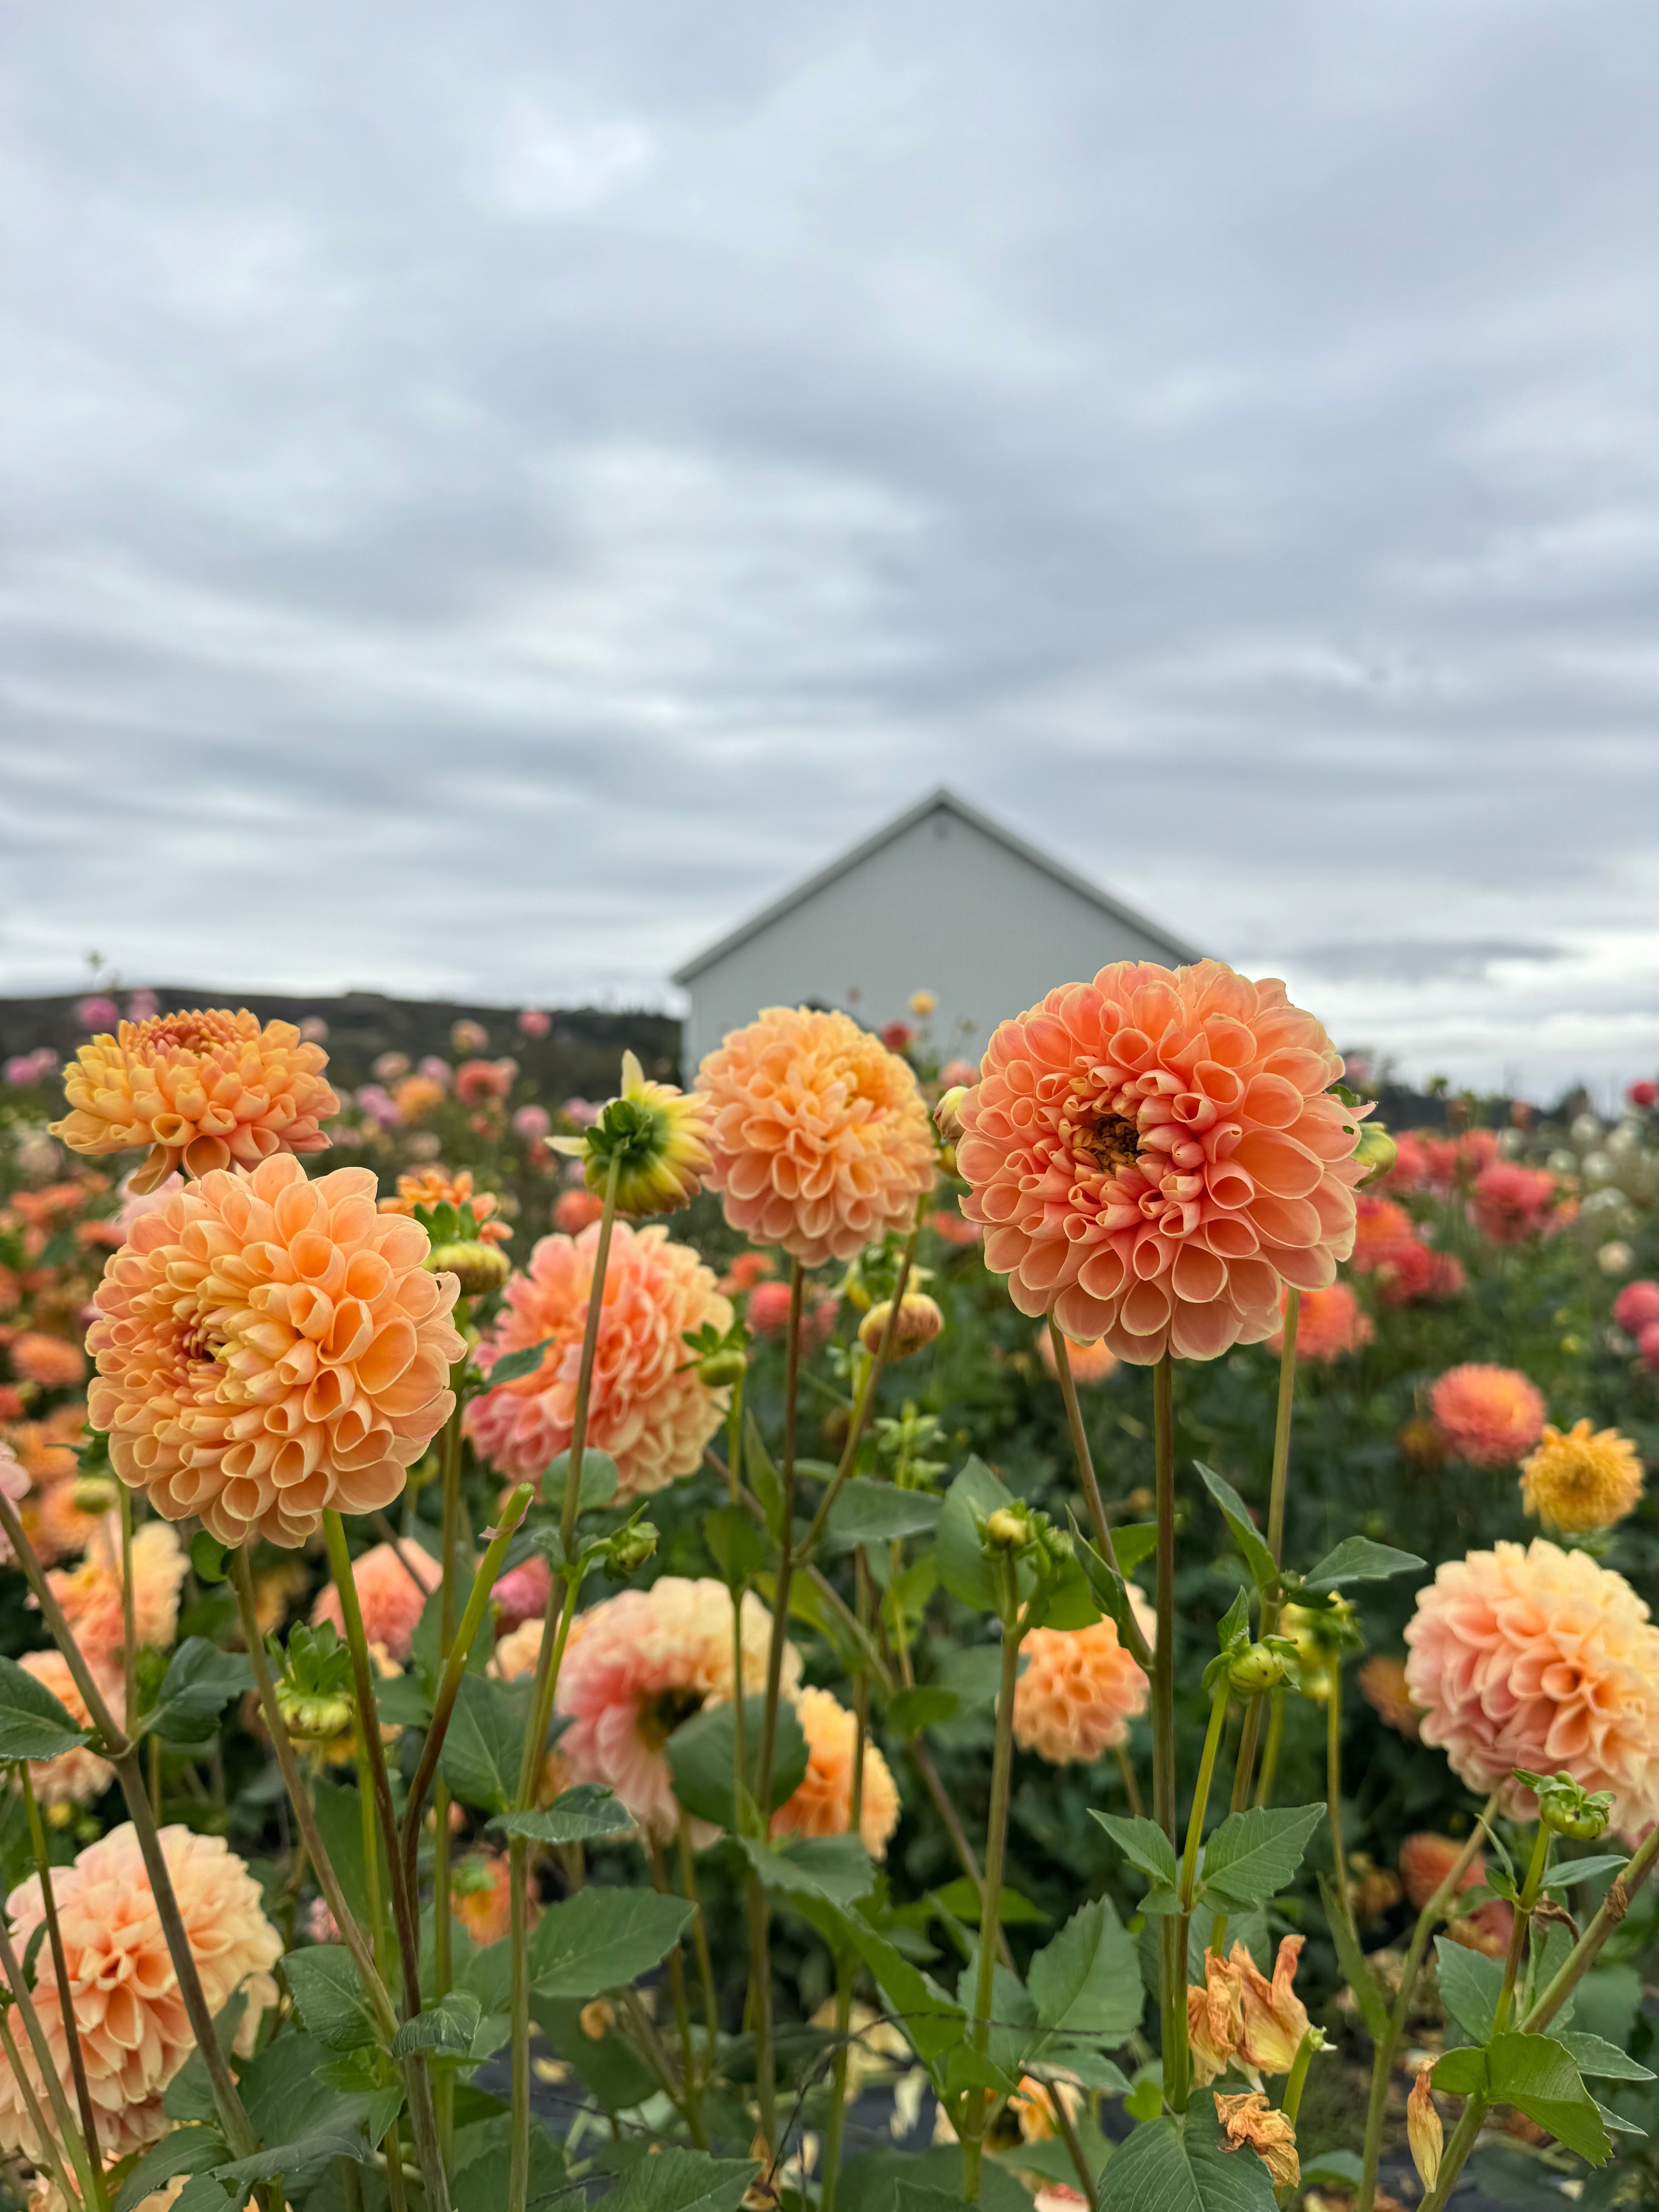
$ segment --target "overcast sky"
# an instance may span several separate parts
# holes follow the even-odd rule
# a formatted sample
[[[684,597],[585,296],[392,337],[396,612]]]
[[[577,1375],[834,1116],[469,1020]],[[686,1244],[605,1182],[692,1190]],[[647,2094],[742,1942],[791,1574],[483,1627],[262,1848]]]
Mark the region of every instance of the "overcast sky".
[[[942,780],[1187,938],[1291,986],[1338,1034],[1468,1080],[1615,1079],[1659,1067],[1659,16],[1650,0],[1188,0],[1184,6],[744,3],[160,0],[69,8],[23,0],[0,33],[0,989],[71,988],[96,946],[128,981],[663,1003],[667,973],[702,943]]]

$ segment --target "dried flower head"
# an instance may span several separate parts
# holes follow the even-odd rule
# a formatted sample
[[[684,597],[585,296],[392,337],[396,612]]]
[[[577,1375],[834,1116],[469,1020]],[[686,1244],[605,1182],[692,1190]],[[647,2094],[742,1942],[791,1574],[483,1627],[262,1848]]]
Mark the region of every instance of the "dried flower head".
[[[1452,1455],[1476,1467],[1497,1467],[1515,1462],[1537,1440],[1544,1426],[1546,1403],[1535,1386],[1519,1371],[1491,1364],[1468,1364],[1449,1370],[1437,1379],[1429,1393],[1432,1414]]]
[[[1538,1516],[1551,1533],[1581,1534],[1608,1528],[1632,1511],[1643,1495],[1643,1466],[1634,1443],[1611,1428],[1592,1433],[1589,1419],[1581,1419],[1565,1434],[1546,1423],[1540,1442],[1522,1465],[1521,1490],[1527,1514]]]
[[[412,1540],[398,1543],[383,1542],[364,1551],[353,1561],[352,1576],[362,1614],[367,1641],[383,1645],[400,1667],[410,1658],[411,1641],[428,1596],[442,1580],[441,1563]],[[327,1622],[343,1636],[344,1626],[339,1592],[331,1581],[319,1595],[310,1616],[314,1626]]]
[[[1231,2151],[1248,2146],[1261,2156],[1275,2186],[1294,2188],[1301,2179],[1294,2125],[1283,2112],[1270,2107],[1264,2092],[1253,2091],[1235,2095],[1214,2094],[1215,2110],[1228,2138],[1223,2148]]]
[[[463,1170],[453,1175],[441,1166],[434,1164],[417,1173],[399,1176],[397,1196],[379,1199],[379,1212],[412,1217],[417,1206],[431,1209],[447,1204],[459,1210],[469,1206],[478,1226],[478,1240],[489,1244],[505,1244],[514,1233],[506,1221],[497,1218],[501,1200],[495,1193],[475,1191],[471,1171]]]
[[[346,1168],[310,1182],[298,1160],[283,1154],[245,1175],[214,1171],[134,1226],[131,1240],[111,1261],[94,1301],[100,1314],[87,1340],[99,1368],[88,1396],[94,1425],[108,1432],[114,1469],[169,1520],[198,1515],[221,1543],[238,1544],[252,1533],[292,1548],[317,1529],[324,1507],[359,1514],[387,1505],[453,1407],[447,1371],[465,1349],[449,1318],[458,1285],[423,1267],[429,1241],[416,1223],[377,1212],[374,1174]]]
[[[1223,2073],[1236,2056],[1243,2030],[1243,1982],[1237,1966],[1211,1951],[1206,1950],[1204,1985],[1188,1985],[1187,1996],[1189,2042],[1195,2087],[1203,2089]]]
[[[1102,969],[1092,983],[1065,986],[993,1035],[978,1084],[963,1103],[957,1166],[970,1187],[963,1211],[987,1226],[986,1265],[1007,1275],[1013,1303],[1027,1314],[1053,1313],[1069,1335],[1104,1339],[1119,1358],[1150,1364],[1165,1353],[1204,1359],[1273,1333],[1281,1285],[1324,1289],[1352,1246],[1359,1115],[1329,1091],[1343,1066],[1318,1022],[1289,1003],[1278,981],[1252,983],[1215,961],[1174,970],[1125,962]]]
[[[1443,2150],[1443,2130],[1431,2093],[1432,2064],[1426,2062],[1419,2065],[1413,2087],[1407,2099],[1407,2117],[1408,2143],[1412,2157],[1425,2192],[1433,2190],[1437,2178]]]
[[[1105,1618],[1077,1631],[1040,1627],[1029,1632],[1020,1648],[1026,1663],[1015,1688],[1014,1732],[1017,1743],[1056,1765],[1091,1762],[1127,1740],[1127,1721],[1146,1711],[1149,1686],[1146,1675],[1119,1640],[1115,1624]],[[1127,1584],[1136,1619],[1150,1642],[1156,1638],[1156,1616],[1134,1584]]]
[[[1235,1942],[1229,1963],[1242,1978],[1243,2026],[1238,2052],[1244,2063],[1263,2075],[1288,2074],[1310,2025],[1307,2011],[1292,1985],[1304,1937],[1299,1934],[1285,1936],[1280,1942],[1271,1980],[1261,1972],[1245,1945]]]
[[[853,1771],[857,1732],[856,1717],[825,1690],[805,1686],[793,1703],[807,1744],[808,1766],[805,1778],[772,1818],[771,1833],[817,1837],[847,1832],[850,1825]],[[900,1805],[892,1774],[878,1747],[866,1741],[864,1757],[859,1834],[872,1857],[882,1858],[899,1817]]]
[[[712,1109],[710,1185],[722,1193],[727,1222],[757,1244],[778,1245],[808,1266],[850,1258],[890,1230],[909,1226],[917,1200],[933,1187],[935,1173],[934,1141],[927,1108],[908,1063],[842,1013],[776,1007],[732,1034],[701,1063],[697,1085]]]
[[[147,1145],[149,1156],[130,1181],[135,1194],[152,1190],[176,1168],[196,1176],[233,1165],[251,1170],[278,1153],[310,1153],[328,1146],[320,1125],[339,1111],[339,1100],[323,1077],[327,1055],[286,1022],[261,1025],[252,1012],[196,1010],[120,1025],[116,1035],[94,1036],[65,1071],[65,1093],[71,1111],[52,1131],[76,1151],[98,1157]]]

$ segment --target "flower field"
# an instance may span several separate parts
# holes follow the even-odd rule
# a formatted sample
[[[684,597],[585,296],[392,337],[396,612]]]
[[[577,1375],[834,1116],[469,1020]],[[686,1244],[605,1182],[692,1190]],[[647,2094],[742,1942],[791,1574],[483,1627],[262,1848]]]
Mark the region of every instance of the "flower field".
[[[504,2212],[605,2203],[615,2212],[933,2212],[946,2205],[1161,2212],[1426,2205],[1659,2203],[1650,1975],[1659,1944],[1659,1520],[1644,1484],[1659,1443],[1659,1120],[1646,1082],[1614,1126],[1455,1104],[1440,1128],[1385,1132],[1313,1014],[1210,962],[1105,969],[1005,1020],[979,1066],[937,1060],[927,1016],[875,1036],[842,1014],[774,1008],[730,1036],[679,1090],[624,1055],[611,1098],[541,1097],[520,1065],[549,1016],[457,1022],[447,1054],[382,1054],[364,1083],[338,1085],[323,1023],[90,1003],[77,1058],[14,1057],[0,1089],[0,2181],[34,2211]]]

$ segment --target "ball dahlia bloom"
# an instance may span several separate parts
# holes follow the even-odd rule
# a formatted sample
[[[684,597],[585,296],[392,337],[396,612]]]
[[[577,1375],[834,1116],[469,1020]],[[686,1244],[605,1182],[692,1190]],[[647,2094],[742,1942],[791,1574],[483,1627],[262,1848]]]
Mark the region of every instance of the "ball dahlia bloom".
[[[1421,1717],[1411,1703],[1407,1684],[1405,1663],[1393,1655],[1378,1652],[1368,1656],[1357,1671],[1356,1680],[1364,1698],[1383,1722],[1410,1741],[1419,1739]]]
[[[848,1260],[890,1231],[910,1226],[918,1199],[933,1188],[935,1174],[934,1136],[927,1105],[909,1064],[843,1013],[775,1007],[726,1037],[701,1064],[697,1086],[712,1109],[710,1186],[722,1193],[727,1223],[756,1243],[779,1246],[807,1266]]]
[[[850,1826],[853,1772],[857,1729],[856,1717],[825,1690],[809,1686],[799,1690],[793,1703],[807,1745],[808,1767],[802,1782],[773,1815],[770,1832],[775,1836],[794,1834],[811,1838],[847,1832]],[[883,1858],[900,1814],[899,1799],[892,1774],[878,1747],[866,1741],[863,1767],[860,1827],[860,1840],[874,1859]]]
[[[604,1210],[604,1199],[584,1188],[562,1191],[555,1201],[551,1217],[556,1231],[574,1237],[600,1219]]]
[[[46,1580],[87,1662],[96,1671],[112,1673],[120,1668],[125,1648],[122,1561],[115,1515],[101,1518],[85,1559],[75,1571],[50,1571]],[[179,1595],[188,1563],[176,1530],[166,1521],[147,1522],[134,1533],[131,1544],[134,1625],[138,1646],[169,1650],[176,1634]]]
[[[98,1799],[116,1780],[114,1767],[82,1745],[46,1760],[30,1762],[30,1779],[38,1802],[49,1809],[62,1805],[85,1807]],[[27,1653],[17,1662],[64,1705],[76,1727],[90,1729],[93,1722],[66,1659],[55,1647]],[[118,1725],[125,1724],[125,1693],[120,1673],[94,1665],[99,1688]]]
[[[1614,1825],[1632,1829],[1659,1817],[1659,1635],[1644,1605],[1624,1578],[1581,1552],[1566,1553],[1540,1537],[1527,1547],[1504,1542],[1441,1565],[1432,1583],[1417,1593],[1416,1614],[1406,1628],[1407,1691],[1422,1714],[1421,1740],[1444,1750],[1454,1771],[1477,1795],[1498,1790],[1511,1818],[1533,1817],[1532,1794],[1512,1776],[1516,1766],[1543,1774],[1564,1770],[1589,1790],[1613,1792]]]
[[[1491,1364],[1465,1364],[1445,1372],[1432,1385],[1429,1396],[1433,1418],[1452,1455],[1474,1467],[1494,1468],[1516,1462],[1538,1439],[1545,1425],[1546,1403],[1535,1386],[1518,1371]]]
[[[354,1560],[352,1572],[368,1643],[382,1645],[400,1667],[409,1661],[412,1637],[429,1595],[442,1580],[442,1564],[412,1540],[397,1544],[384,1542],[366,1550]],[[311,1613],[313,1625],[331,1623],[343,1638],[344,1625],[339,1592],[331,1581],[319,1594]]]
[[[1343,1065],[1316,1019],[1291,1005],[1279,981],[1251,982],[1216,962],[1175,969],[1125,962],[1101,969],[1092,983],[1063,986],[993,1035],[978,1082],[962,1105],[957,1168],[970,1186],[962,1210],[986,1227],[985,1264],[1008,1277],[1011,1297],[1028,1315],[1052,1313],[1070,1336],[1103,1339],[1118,1357],[1146,1365],[1167,1353],[1204,1359],[1273,1334],[1283,1285],[1312,1291],[1329,1286],[1353,1242],[1358,1115],[1329,1091]]]
[[[1468,1212],[1470,1218],[1491,1241],[1501,1243],[1521,1243],[1547,1227],[1558,1193],[1554,1177],[1545,1171],[1528,1169],[1514,1162],[1497,1160],[1481,1170],[1474,1181]]]
[[[693,1249],[672,1243],[661,1224],[637,1230],[619,1220],[614,1226],[603,1294],[588,1413],[586,1443],[617,1461],[621,1501],[656,1491],[700,1466],[704,1446],[724,1419],[727,1392],[706,1386],[688,1358],[684,1334],[711,1322],[721,1336],[731,1327],[732,1308]],[[477,1356],[485,1375],[503,1354],[552,1340],[534,1372],[479,1395],[466,1408],[465,1431],[489,1465],[515,1480],[534,1480],[570,1444],[580,1353],[599,1231],[596,1224],[574,1239],[557,1234],[541,1239],[532,1249],[528,1271],[514,1273],[503,1292],[504,1310]]]
[[[1649,1279],[1639,1279],[1624,1285],[1614,1300],[1613,1309],[1613,1317],[1619,1327],[1632,1336],[1639,1337],[1644,1331],[1659,1322],[1659,1284]]]
[[[573,1782],[592,1782],[610,1787],[642,1829],[663,1839],[675,1833],[679,1814],[665,1747],[671,1734],[707,1704],[729,1701],[734,1683],[733,1600],[719,1580],[663,1577],[647,1590],[625,1590],[578,1615],[584,1632],[567,1646],[556,1689],[556,1709],[571,1721],[558,1746]],[[741,1616],[744,1695],[763,1690],[770,1646],[772,1617],[751,1593],[744,1597]],[[799,1656],[790,1646],[784,1654],[783,1691],[793,1697],[801,1668]],[[693,1822],[693,1833],[706,1842],[716,1832],[705,1823]]]
[[[1354,1274],[1368,1274],[1392,1259],[1401,1247],[1417,1242],[1415,1225],[1405,1209],[1392,1200],[1363,1194],[1356,1200],[1355,1238],[1349,1264]]]
[[[149,1155],[131,1181],[139,1194],[154,1188],[177,1168],[196,1176],[234,1165],[251,1170],[279,1153],[310,1153],[328,1146],[320,1125],[339,1111],[339,1101],[323,1076],[327,1055],[289,1024],[275,1021],[262,1027],[252,1012],[195,1010],[119,1025],[117,1034],[95,1036],[65,1071],[65,1093],[71,1111],[51,1129],[75,1151],[97,1157],[147,1145]]]
[[[78,1345],[40,1331],[20,1331],[12,1340],[7,1350],[14,1374],[41,1389],[51,1390],[74,1388],[84,1380],[87,1370],[85,1356]]]
[[[396,1197],[381,1197],[378,1202],[380,1212],[412,1217],[417,1206],[430,1209],[447,1203],[458,1210],[469,1206],[478,1225],[479,1240],[495,1245],[509,1241],[513,1233],[508,1223],[497,1218],[500,1200],[496,1193],[475,1191],[471,1172],[463,1170],[452,1176],[441,1166],[431,1166],[417,1173],[399,1176]]]
[[[1398,1246],[1376,1269],[1381,1303],[1387,1307],[1400,1308],[1423,1299],[1455,1297],[1466,1288],[1467,1276],[1462,1262],[1454,1255],[1437,1251],[1419,1239],[1414,1238]]]
[[[1016,1742],[1055,1765],[1091,1762],[1127,1741],[1127,1722],[1146,1711],[1149,1687],[1146,1674],[1121,1644],[1115,1623],[1105,1618],[1079,1630],[1037,1628],[1029,1632],[1020,1649],[1026,1663],[1016,1686],[1013,1726]],[[1133,1583],[1127,1586],[1134,1614],[1150,1644],[1156,1639],[1156,1615]]]
[[[1103,1382],[1116,1370],[1120,1361],[1103,1340],[1081,1342],[1066,1338],[1068,1364],[1074,1383],[1079,1387]],[[1037,1331],[1036,1340],[1039,1359],[1049,1376],[1057,1379],[1058,1369],[1052,1339],[1046,1326]]]
[[[1358,1351],[1375,1335],[1375,1326],[1350,1285],[1338,1281],[1322,1290],[1304,1292],[1301,1296],[1295,1353],[1298,1361],[1329,1364],[1340,1357]],[[1276,1352],[1283,1349],[1283,1322],[1268,1341],[1267,1349]]]
[[[1547,1529],[1560,1534],[1583,1534],[1610,1527],[1630,1513],[1640,1500],[1644,1486],[1642,1463],[1635,1443],[1611,1428],[1592,1433],[1589,1419],[1581,1419],[1565,1434],[1546,1423],[1540,1442],[1522,1465],[1521,1491],[1527,1514],[1538,1516]]]
[[[283,1153],[246,1174],[216,1171],[175,1195],[163,1212],[143,1219],[109,1264],[94,1301],[100,1315],[87,1339],[99,1370],[88,1394],[93,1424],[108,1432],[114,1469],[169,1520],[198,1515],[221,1543],[239,1544],[252,1534],[293,1548],[318,1529],[324,1507],[359,1514],[388,1505],[453,1407],[447,1371],[465,1349],[449,1318],[459,1290],[455,1277],[427,1272],[428,1237],[415,1222],[377,1212],[375,1176],[367,1169],[343,1169],[310,1182],[298,1159]]]
[[[105,2159],[121,2158],[165,2132],[161,2094],[196,2048],[133,1826],[126,1822],[80,1853],[72,1868],[53,1869],[52,1881],[81,2045]],[[277,1996],[270,1970],[282,1953],[281,1938],[261,1911],[259,1887],[222,1839],[173,1826],[161,1830],[162,1850],[210,2010],[217,2015],[240,1987],[248,1999],[235,2039],[239,2052],[251,2053],[263,2014]],[[72,2111],[75,2095],[52,1946],[42,1944],[36,1962],[36,2005],[49,2053]],[[11,2069],[0,2058],[0,2142],[38,2159],[43,2148]],[[20,1954],[45,1918],[38,1874],[12,1891],[7,1908]],[[46,2109],[41,2072],[27,2044],[20,2044],[26,2072],[43,2109]]]

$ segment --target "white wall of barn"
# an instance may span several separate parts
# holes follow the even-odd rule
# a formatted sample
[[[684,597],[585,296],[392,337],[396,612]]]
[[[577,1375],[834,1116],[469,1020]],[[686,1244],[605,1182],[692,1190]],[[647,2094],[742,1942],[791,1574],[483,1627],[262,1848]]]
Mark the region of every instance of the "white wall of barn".
[[[740,942],[690,979],[685,1043],[687,1077],[724,1034],[768,1006],[811,1002],[845,1008],[869,1027],[911,1018],[908,1001],[918,988],[933,991],[939,1004],[928,1026],[940,1055],[977,1058],[996,1023],[1028,1008],[1055,985],[1091,976],[1100,966],[1119,959],[1169,960],[1170,949],[959,817],[942,808],[929,814]]]

